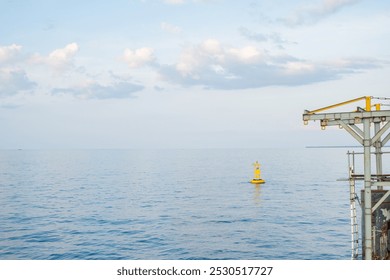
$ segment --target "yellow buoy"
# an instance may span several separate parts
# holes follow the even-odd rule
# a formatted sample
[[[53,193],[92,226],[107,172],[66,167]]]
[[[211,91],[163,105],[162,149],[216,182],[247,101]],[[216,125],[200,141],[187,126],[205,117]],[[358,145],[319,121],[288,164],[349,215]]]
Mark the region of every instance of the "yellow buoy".
[[[250,182],[250,183],[255,184],[261,184],[265,183],[265,180],[261,179],[261,176],[260,165],[257,160],[253,165],[254,167],[254,177]]]

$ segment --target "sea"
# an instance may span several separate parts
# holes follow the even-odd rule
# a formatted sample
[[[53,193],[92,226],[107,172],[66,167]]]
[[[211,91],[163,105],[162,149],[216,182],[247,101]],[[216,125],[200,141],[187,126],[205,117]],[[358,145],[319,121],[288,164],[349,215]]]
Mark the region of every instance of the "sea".
[[[351,258],[351,246],[349,188],[348,182],[339,179],[348,177],[347,148],[277,148],[271,149],[188,149],[144,150],[0,150],[0,260],[10,260],[186,260],[347,260]],[[261,185],[250,184],[253,174],[253,164],[256,160],[261,164],[261,174],[266,183]]]

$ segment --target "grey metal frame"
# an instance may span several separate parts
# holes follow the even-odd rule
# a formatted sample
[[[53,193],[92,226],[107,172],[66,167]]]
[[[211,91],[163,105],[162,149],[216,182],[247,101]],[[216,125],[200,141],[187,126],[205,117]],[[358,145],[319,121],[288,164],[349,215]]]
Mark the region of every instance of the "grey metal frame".
[[[382,137],[390,127],[390,110],[368,111],[358,108],[357,112],[324,113],[314,114],[307,111],[303,114],[303,119],[305,124],[309,121],[314,121],[319,120],[322,130],[327,126],[332,126],[337,125],[341,128],[343,128],[355,138],[364,148],[364,214],[364,254],[366,260],[372,260],[372,224],[371,217],[372,213],[371,190],[372,186],[376,186],[380,189],[383,189],[383,186],[389,186],[389,181],[385,182],[382,167],[382,147],[390,140],[390,133],[383,138]],[[377,173],[373,178],[371,171],[371,147],[375,148],[376,161],[375,159]],[[371,124],[374,124],[373,136],[371,136]],[[357,126],[362,124],[362,129]],[[390,191],[385,194],[390,195]]]

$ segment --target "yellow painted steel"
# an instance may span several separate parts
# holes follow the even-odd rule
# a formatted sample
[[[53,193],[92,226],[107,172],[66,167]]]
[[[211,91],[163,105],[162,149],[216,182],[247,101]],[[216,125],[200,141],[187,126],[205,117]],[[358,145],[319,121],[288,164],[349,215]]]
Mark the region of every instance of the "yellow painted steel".
[[[366,111],[371,111],[371,97],[370,96],[366,96],[365,98],[366,102]]]
[[[311,111],[308,111],[307,114],[313,114],[327,110],[338,107],[344,105],[345,105],[362,100],[365,100],[366,102],[366,111],[371,111],[371,96],[365,96],[361,97],[346,101],[328,106]]]
[[[262,179],[261,178],[260,164],[259,164],[257,160],[253,165],[254,167],[254,177],[250,182],[250,183],[257,184],[262,184],[266,182]]]
[[[380,111],[381,108],[381,104],[377,103],[379,104],[375,104],[375,107],[376,111]]]

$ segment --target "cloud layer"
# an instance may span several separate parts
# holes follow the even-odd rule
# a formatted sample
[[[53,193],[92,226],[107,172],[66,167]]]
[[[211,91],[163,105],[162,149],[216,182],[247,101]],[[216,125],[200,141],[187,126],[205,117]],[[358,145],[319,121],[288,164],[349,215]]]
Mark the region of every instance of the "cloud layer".
[[[143,85],[130,82],[125,79],[118,76],[109,71],[110,75],[107,80],[106,84],[99,82],[95,78],[91,80],[89,73],[84,68],[84,71],[78,71],[74,61],[80,46],[74,42],[52,51],[47,55],[36,54],[28,55],[21,53],[22,46],[14,44],[7,46],[0,46],[0,97],[8,97],[27,92],[33,93],[35,89],[46,88],[45,91],[53,95],[66,94],[79,98],[86,99],[115,99],[130,98],[134,97],[134,93],[144,89]],[[130,68],[137,68],[143,66],[154,61],[155,59],[152,48],[141,48],[135,50],[125,49],[123,58]],[[29,77],[30,72],[38,81],[32,81]]]
[[[11,96],[15,95],[19,93],[29,92],[35,88],[37,84],[30,80],[25,70],[19,65],[23,58],[22,50],[22,46],[15,44],[7,46],[0,46],[0,97],[4,97]]]
[[[191,47],[183,50],[177,63],[169,65],[159,65],[159,71],[164,80],[185,86],[192,86],[199,85],[207,88],[222,89],[226,90],[256,88],[271,86],[292,86],[308,84],[330,80],[339,79],[343,74],[352,73],[366,69],[380,67],[381,62],[373,60],[356,58],[352,60],[347,59],[331,62],[312,62],[286,55],[273,55],[256,47],[251,45],[238,48],[224,45],[217,40],[213,39],[209,39],[196,46]]]
[[[134,93],[141,90],[145,88],[140,85],[128,82],[118,82],[113,84],[107,85],[103,85],[95,82],[91,82],[87,84],[82,86],[77,86],[69,88],[56,88],[52,90],[52,94],[70,94],[76,97],[83,99],[117,99],[130,98],[134,97]]]
[[[22,48],[22,46],[14,44],[13,44],[9,46],[0,46],[0,63],[3,64],[9,62],[19,55]]]
[[[284,19],[283,20],[286,24],[292,26],[315,23],[320,20],[338,11],[347,6],[352,5],[360,1],[361,0],[323,0],[317,4],[307,4],[296,10]]]
[[[56,71],[64,71],[68,69],[73,66],[73,59],[78,51],[79,47],[77,43],[73,42],[60,49],[56,49],[46,56],[41,56],[43,55],[37,54],[33,55],[31,59],[31,63],[40,64],[44,64],[50,67]]]
[[[148,71],[156,71],[166,81],[172,84],[184,86],[201,86],[205,88],[229,90],[257,88],[269,86],[294,86],[339,79],[346,74],[361,72],[366,69],[381,67],[382,61],[364,58],[342,59],[330,61],[311,61],[288,55],[274,54],[255,45],[231,46],[214,39],[207,39],[199,44],[183,48],[176,62],[169,64],[160,64],[154,53],[154,49],[150,47],[144,47],[136,49],[124,49],[122,59],[130,69],[137,69],[149,65]],[[15,44],[0,47],[0,96],[4,97],[32,91],[41,85],[36,81],[32,81],[29,77],[29,71],[33,71],[36,65],[44,66],[47,73],[54,71],[72,72],[76,77],[77,84],[62,78],[61,86],[51,85],[50,93],[56,95],[60,93],[69,94],[77,98],[92,99],[127,98],[134,97],[134,93],[144,90],[145,86],[142,82],[134,83],[122,78],[118,80],[113,73],[104,83],[90,78],[87,73],[77,73],[74,59],[77,54],[79,47],[77,43],[71,43],[62,48],[55,49],[46,56],[35,54],[29,57],[25,56],[23,63],[22,47]],[[258,35],[255,39],[260,41],[271,39]],[[157,85],[148,84],[152,87]]]
[[[28,91],[32,90],[36,87],[36,83],[30,80],[27,76],[26,72],[22,69],[18,69],[2,68],[0,71],[0,97],[5,97],[14,95]]]
[[[151,63],[155,61],[154,51],[152,48],[142,47],[144,48],[134,49],[136,50],[128,49],[128,48],[124,50],[123,56],[123,60],[127,63],[130,68],[138,68]]]
[[[289,43],[278,33],[276,32],[268,33],[270,34],[265,34],[257,32],[252,31],[245,27],[240,27],[238,30],[241,36],[242,36],[249,40],[261,43],[264,42],[271,42],[280,48],[283,48],[283,44]]]

